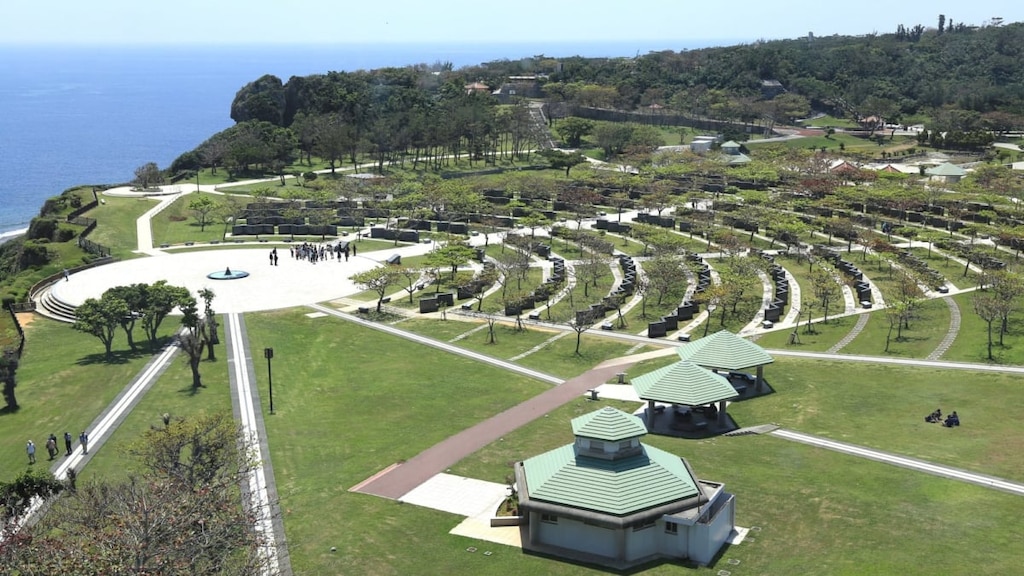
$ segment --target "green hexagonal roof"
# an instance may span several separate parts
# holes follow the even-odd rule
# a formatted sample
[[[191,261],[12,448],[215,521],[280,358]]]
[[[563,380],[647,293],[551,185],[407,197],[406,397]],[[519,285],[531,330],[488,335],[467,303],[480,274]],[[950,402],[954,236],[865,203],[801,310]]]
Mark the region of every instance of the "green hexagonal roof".
[[[932,176],[961,176],[965,175],[966,171],[959,167],[947,162],[926,170],[926,174]]]
[[[680,457],[641,443],[642,451],[637,455],[615,460],[609,460],[577,455],[573,443],[523,461],[523,466],[530,498],[541,501],[618,516],[623,516],[672,502],[697,496],[700,492],[697,481]]]
[[[632,379],[632,384],[639,397],[644,400],[692,406],[699,406],[737,397],[738,393],[725,377],[688,361],[681,361]]]
[[[611,442],[617,442],[629,438],[637,437],[647,434],[647,429],[640,418],[611,407],[607,407],[576,418],[571,421],[573,435]]]
[[[689,361],[702,366],[728,370],[738,370],[773,363],[774,359],[759,346],[726,330],[723,330],[712,335],[684,345],[676,349],[681,360]]]

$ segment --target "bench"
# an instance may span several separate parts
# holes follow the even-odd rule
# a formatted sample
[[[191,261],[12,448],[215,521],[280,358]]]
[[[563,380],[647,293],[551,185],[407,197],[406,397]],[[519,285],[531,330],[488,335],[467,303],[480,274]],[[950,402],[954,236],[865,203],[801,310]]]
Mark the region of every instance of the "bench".
[[[386,263],[390,265],[401,265],[401,256],[398,254],[393,254],[386,259]]]
[[[461,305],[461,309],[465,311],[472,311],[473,307],[473,303],[464,303]]]
[[[541,315],[540,312],[531,312],[528,316],[529,320],[533,320],[537,321],[540,320]]]
[[[369,314],[371,308],[367,307],[359,307],[358,309],[358,313],[363,314]]]
[[[381,299],[381,302],[382,304],[386,304],[390,303],[391,299],[390,297],[385,297]]]
[[[612,331],[614,327],[612,322],[605,322],[601,324],[601,329],[607,331]]]

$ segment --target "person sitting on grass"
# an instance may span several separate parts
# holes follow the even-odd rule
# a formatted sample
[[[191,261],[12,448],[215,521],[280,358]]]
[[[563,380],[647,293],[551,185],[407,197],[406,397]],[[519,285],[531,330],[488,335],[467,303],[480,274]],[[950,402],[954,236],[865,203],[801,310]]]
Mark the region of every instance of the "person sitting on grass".
[[[959,418],[955,410],[945,419],[944,426],[949,427],[959,426],[960,424]]]
[[[936,410],[926,417],[925,421],[929,423],[938,423],[942,421],[942,415],[940,409],[936,409]]]

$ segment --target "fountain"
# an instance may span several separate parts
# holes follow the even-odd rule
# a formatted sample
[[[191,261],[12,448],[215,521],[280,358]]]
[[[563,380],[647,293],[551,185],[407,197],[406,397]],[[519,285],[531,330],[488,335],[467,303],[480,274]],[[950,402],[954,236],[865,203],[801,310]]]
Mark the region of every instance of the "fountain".
[[[239,270],[232,271],[230,267],[226,267],[224,271],[220,272],[220,271],[207,274],[207,277],[214,280],[230,280],[241,279],[249,276],[249,273],[245,271]]]

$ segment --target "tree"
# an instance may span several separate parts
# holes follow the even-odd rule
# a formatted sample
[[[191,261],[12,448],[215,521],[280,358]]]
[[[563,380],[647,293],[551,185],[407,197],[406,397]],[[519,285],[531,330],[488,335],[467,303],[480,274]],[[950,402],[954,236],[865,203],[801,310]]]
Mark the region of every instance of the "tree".
[[[208,354],[207,361],[215,361],[214,345],[219,344],[219,339],[217,330],[218,326],[215,313],[212,307],[212,302],[215,295],[211,289],[204,288],[197,291],[204,304],[204,319],[206,326],[206,341]]]
[[[428,260],[435,262],[440,267],[449,267],[451,270],[451,280],[454,282],[458,267],[469,261],[475,254],[474,250],[468,246],[457,243],[449,243],[444,246],[433,250],[428,256]]]
[[[162,179],[160,171],[156,163],[150,162],[135,169],[134,176],[134,184],[138,187],[144,190],[149,188],[150,184],[159,183]]]
[[[192,213],[197,222],[201,227],[201,231],[205,231],[205,225],[212,223],[212,218],[218,208],[218,203],[207,195],[199,193],[196,197],[190,200],[188,208]]]
[[[19,365],[19,359],[15,350],[10,348],[4,348],[0,354],[0,380],[3,384],[3,388],[2,392],[5,403],[5,410],[11,412],[18,410],[19,408],[15,393],[16,385],[16,372]]]
[[[393,269],[398,279],[400,279],[404,285],[403,288],[409,294],[409,303],[413,304],[413,296],[418,287],[418,283],[423,274],[423,270],[407,266],[402,266]]]
[[[108,296],[122,300],[128,305],[128,313],[123,316],[120,320],[120,324],[126,335],[127,341],[130,347],[133,351],[137,349],[133,333],[134,326],[138,318],[140,318],[145,305],[147,284],[135,284],[128,286],[116,286],[109,289],[100,298]]]
[[[989,361],[994,360],[992,351],[993,345],[992,328],[993,322],[1001,317],[1002,311],[997,296],[989,293],[977,292],[972,300],[974,310],[978,315],[987,325],[987,357]]]
[[[555,130],[565,141],[570,148],[580,148],[582,137],[588,135],[592,132],[594,125],[592,121],[577,117],[570,117],[561,121],[556,125]]]
[[[642,264],[648,283],[649,289],[657,295],[657,307],[662,305],[664,297],[677,287],[686,285],[686,269],[682,260],[677,256],[669,254],[659,254]]]
[[[162,321],[184,300],[191,296],[186,288],[169,285],[164,279],[146,287],[145,306],[142,312],[142,323],[151,348],[155,350],[157,342],[157,334]]]
[[[577,165],[584,164],[588,161],[586,157],[579,153],[569,153],[554,149],[546,149],[537,153],[547,160],[552,169],[565,169],[565,174],[567,178],[571,169]]]
[[[830,305],[836,300],[840,298],[842,293],[832,270],[819,262],[818,268],[811,273],[811,282],[814,294],[820,303],[823,310],[823,323],[827,323]]]
[[[181,323],[184,328],[178,339],[180,348],[185,352],[192,375],[192,386],[193,390],[203,387],[199,367],[202,358],[202,354],[208,338],[207,333],[207,324],[199,312],[196,299],[190,295],[178,303],[183,315]]]
[[[248,443],[228,412],[169,420],[165,426],[152,426],[128,451],[133,472],[125,480],[78,483],[75,490],[66,490],[61,498],[51,499],[49,510],[37,525],[23,528],[18,538],[8,539],[0,549],[0,562],[8,573],[23,574],[203,574],[225,576],[266,573],[267,569],[266,541],[261,532],[250,527],[254,519],[270,514],[254,495],[239,490],[258,464],[241,448]],[[58,492],[61,485],[50,477],[33,482],[43,495]]]
[[[74,329],[97,337],[103,344],[105,348],[105,354],[109,357],[112,353],[112,343],[116,329],[121,325],[122,318],[128,315],[129,311],[127,303],[113,295],[107,295],[98,299],[88,297],[76,310],[76,322],[72,325]]]
[[[375,268],[358,273],[349,278],[362,288],[368,290],[372,290],[378,294],[378,299],[376,307],[377,314],[381,312],[383,300],[389,288],[397,282],[399,276],[395,269],[387,265],[383,265]]]
[[[597,312],[592,307],[585,310],[575,311],[569,310],[569,317],[564,319],[563,323],[569,327],[576,335],[576,344],[574,354],[580,356],[580,351],[582,334],[588,330],[598,318]]]

